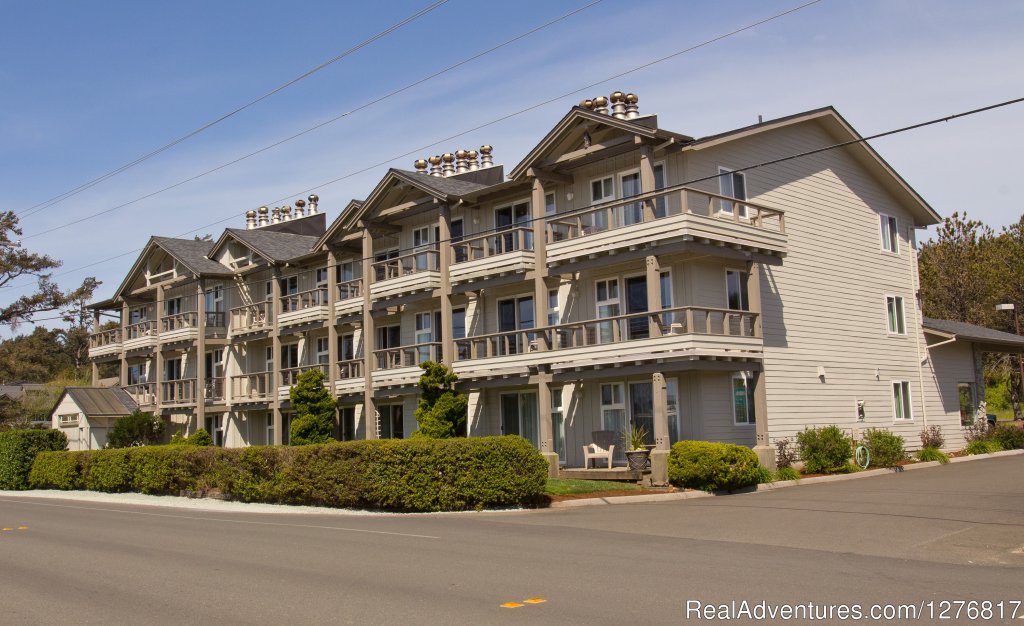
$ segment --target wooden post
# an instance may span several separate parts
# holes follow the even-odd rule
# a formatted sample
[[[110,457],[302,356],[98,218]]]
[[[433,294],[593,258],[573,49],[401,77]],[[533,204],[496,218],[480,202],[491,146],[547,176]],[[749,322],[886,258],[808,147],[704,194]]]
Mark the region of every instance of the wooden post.
[[[281,368],[281,339],[279,330],[279,318],[282,310],[281,299],[280,270],[275,266],[272,276],[272,286],[271,295],[272,299],[268,306],[268,312],[271,316],[272,358],[272,372],[270,376],[270,386],[269,392],[274,428],[274,436],[273,445],[283,445],[283,419],[278,391],[283,382]]]
[[[649,193],[655,191],[656,180],[655,180],[653,158],[653,148],[648,145],[642,145],[639,150],[640,158],[640,181],[642,193]],[[656,219],[655,212],[655,199],[648,199],[643,202],[643,222],[649,222]]]
[[[450,266],[453,260],[451,238],[451,212],[448,204],[440,204],[439,209],[438,231],[439,235],[439,264],[440,282],[441,328],[435,330],[435,341],[441,341],[441,357],[442,363],[449,367],[453,366],[455,351],[454,338],[452,337],[453,309],[451,298],[451,289]]]
[[[129,318],[129,307],[127,302],[122,299],[121,316],[121,335],[122,347],[120,353],[119,369],[120,385],[127,386],[127,354],[124,348],[124,343],[127,338],[127,326]]]
[[[548,275],[546,253],[545,212],[545,191],[542,179],[534,178],[531,199],[532,228],[534,253],[534,304],[535,314],[534,327],[539,328],[548,327],[548,288],[546,279]],[[548,333],[543,332],[538,334],[536,345],[537,351],[544,351],[552,348],[547,343]]]
[[[363,318],[362,338],[364,365],[364,397],[363,401],[364,435],[366,439],[377,439],[375,403],[373,392],[372,374],[374,369],[374,358],[373,351],[375,336],[375,329],[372,309],[371,288],[374,276],[373,267],[373,239],[369,228],[364,225],[362,236]]]
[[[164,362],[162,350],[162,323],[164,300],[164,287],[160,285],[157,289],[157,294],[156,309],[154,313],[157,342],[155,349],[156,380],[155,389],[155,402],[158,411],[161,410],[163,397],[163,374]]]
[[[197,306],[196,304],[198,334],[195,349],[197,359],[195,389],[197,428],[205,428],[206,377],[210,374],[206,372],[205,359],[206,340],[205,336],[206,322],[205,281],[200,279],[197,284]]]
[[[338,270],[336,257],[333,251],[328,251],[327,263],[328,281],[326,304],[328,308],[328,356],[327,383],[331,396],[337,400],[335,382],[338,376],[338,339],[337,320],[335,304],[339,297],[337,283]],[[342,430],[340,412],[335,408],[335,418],[334,435],[336,439],[342,439]]]
[[[654,255],[648,255],[645,262],[646,276],[647,304],[649,331],[650,337],[660,337],[662,333],[660,312],[663,308],[660,277],[661,276],[659,258]]]

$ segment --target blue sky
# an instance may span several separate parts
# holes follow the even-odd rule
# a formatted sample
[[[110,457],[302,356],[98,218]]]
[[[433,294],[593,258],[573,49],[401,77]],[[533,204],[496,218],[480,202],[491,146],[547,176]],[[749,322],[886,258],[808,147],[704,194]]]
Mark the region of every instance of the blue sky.
[[[176,147],[89,190],[22,220],[26,247],[64,260],[56,278],[69,288],[91,274],[103,281],[97,297],[109,297],[150,235],[217,234],[226,226],[242,226],[246,209],[292,202],[313,187],[332,220],[351,198],[363,198],[390,166],[411,169],[414,158],[490,143],[497,162],[512,166],[574,104],[584,97],[620,90],[638,93],[642,113],[657,113],[662,127],[698,137],[813,108],[833,104],[864,136],[1024,95],[1024,3],[926,0],[823,1],[770,23],[432,147],[435,142],[802,4],[746,0],[618,2],[607,0],[516,43],[284,145],[190,183],[97,218],[46,234],[42,232],[189,178],[352,109],[584,5],[591,0],[504,3],[451,0],[422,18]],[[116,168],[256,98],[432,3],[428,0],[381,3],[293,2],[0,2],[0,208],[18,212]],[[872,145],[943,215],[963,210],[997,228],[1017,220],[1024,211],[1018,142],[1024,137],[1024,103],[877,141]],[[9,302],[24,290],[0,289],[0,302]],[[126,256],[82,270],[77,269],[121,253]]]

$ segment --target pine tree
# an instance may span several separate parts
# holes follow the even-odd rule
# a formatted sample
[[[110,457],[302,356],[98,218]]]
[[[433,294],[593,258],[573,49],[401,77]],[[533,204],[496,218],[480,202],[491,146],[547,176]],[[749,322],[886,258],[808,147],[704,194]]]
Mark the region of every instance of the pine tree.
[[[319,369],[311,369],[299,375],[296,383],[290,390],[291,404],[295,411],[290,430],[290,445],[303,445],[325,443],[333,440],[334,422],[336,407],[336,402],[324,385],[324,373]]]
[[[424,371],[419,380],[421,395],[415,414],[419,427],[413,434],[413,438],[451,438],[465,436],[466,425],[468,413],[468,400],[465,395],[454,391],[453,386],[459,377],[442,364],[430,361],[419,364]]]

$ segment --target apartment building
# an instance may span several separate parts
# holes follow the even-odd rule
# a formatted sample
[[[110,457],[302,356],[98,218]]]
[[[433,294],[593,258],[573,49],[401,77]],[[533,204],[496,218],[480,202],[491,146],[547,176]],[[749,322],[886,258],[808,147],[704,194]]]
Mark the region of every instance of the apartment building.
[[[923,320],[917,304],[916,231],[940,220],[935,211],[865,142],[825,149],[860,137],[833,108],[815,110],[700,139],[659,128],[656,115],[641,114],[637,96],[617,92],[575,105],[510,171],[495,163],[491,146],[417,160],[413,170],[390,169],[364,200],[352,200],[329,225],[315,195],[287,207],[247,212],[245,228],[227,229],[216,242],[152,238],[111,300],[93,304],[99,323],[104,312],[114,315],[118,326],[92,336],[91,360],[119,362],[121,383],[141,407],[161,413],[183,431],[205,426],[222,446],[287,443],[290,386],[301,371],[321,367],[338,401],[338,438],[408,437],[414,430],[420,363],[431,359],[451,366],[469,400],[468,436],[519,434],[533,443],[557,468],[583,466],[582,449],[598,430],[621,431],[633,422],[648,428],[655,476],[663,476],[669,445],[686,438],[750,445],[770,464],[773,441],[817,424],[890,428],[914,443],[922,426],[940,424],[955,446],[963,413],[971,414],[980,386],[980,350],[1021,351],[1024,343],[1014,335]]]

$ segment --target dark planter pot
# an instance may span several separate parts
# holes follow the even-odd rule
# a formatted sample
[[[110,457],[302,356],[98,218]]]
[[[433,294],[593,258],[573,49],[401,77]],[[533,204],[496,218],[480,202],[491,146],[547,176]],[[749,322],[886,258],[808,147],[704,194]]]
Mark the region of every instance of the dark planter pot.
[[[627,462],[630,469],[636,471],[643,471],[647,466],[649,458],[650,452],[649,450],[638,450],[634,451],[626,451]]]

